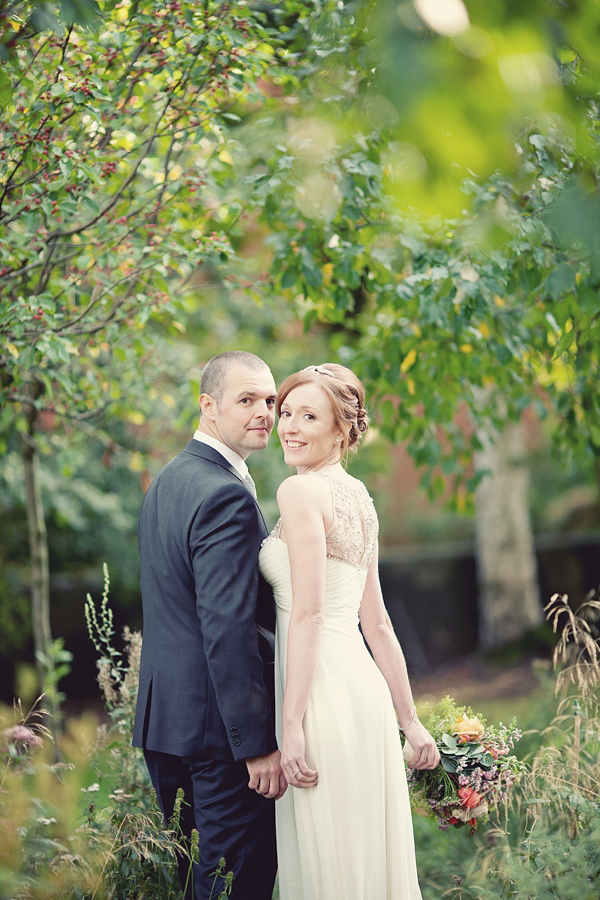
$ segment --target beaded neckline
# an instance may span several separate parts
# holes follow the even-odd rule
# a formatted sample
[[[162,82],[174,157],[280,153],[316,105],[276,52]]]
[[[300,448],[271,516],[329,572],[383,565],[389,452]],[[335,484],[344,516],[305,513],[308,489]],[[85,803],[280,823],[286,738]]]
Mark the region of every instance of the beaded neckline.
[[[378,532],[378,520],[373,502],[365,486],[360,482],[348,483],[333,476],[322,473],[315,473],[326,479],[330,485],[333,504],[333,522],[326,535],[327,558],[340,561],[362,571],[368,568],[374,555]],[[282,521],[280,517],[267,540],[280,540]]]
[[[374,555],[378,532],[378,523],[373,501],[362,482],[349,483],[328,475],[321,475],[330,482],[333,504],[333,522],[326,536],[328,558],[337,559],[361,570],[368,568]]]

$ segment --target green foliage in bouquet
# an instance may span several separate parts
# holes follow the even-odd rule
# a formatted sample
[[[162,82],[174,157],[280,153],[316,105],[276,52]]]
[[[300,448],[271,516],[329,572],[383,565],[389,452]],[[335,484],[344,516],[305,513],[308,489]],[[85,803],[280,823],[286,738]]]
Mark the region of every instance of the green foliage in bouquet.
[[[514,784],[523,774],[526,766],[510,752],[522,735],[514,720],[510,725],[491,726],[479,715],[474,714],[470,707],[459,706],[447,695],[430,713],[427,724],[440,753],[441,763],[434,771],[409,769],[408,778],[413,810],[436,820],[440,829],[445,830],[451,825],[458,827],[469,825],[472,833],[478,825],[488,821],[489,815],[508,795]],[[410,759],[410,743],[405,740],[405,755]]]

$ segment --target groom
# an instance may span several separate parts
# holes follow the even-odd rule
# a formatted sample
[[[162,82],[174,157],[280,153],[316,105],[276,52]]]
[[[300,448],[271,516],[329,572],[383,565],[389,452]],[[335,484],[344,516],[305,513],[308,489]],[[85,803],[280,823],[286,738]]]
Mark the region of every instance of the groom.
[[[272,594],[258,571],[258,552],[267,531],[245,461],[249,454],[266,447],[274,422],[275,386],[269,367],[254,354],[237,351],[220,354],[207,362],[202,375],[199,428],[183,452],[166,465],[148,489],[139,518],[139,540],[143,613],[143,643],[133,744],[142,747],[164,817],[171,818],[178,787],[184,790],[180,824],[186,836],[195,828],[199,831],[199,862],[188,881],[186,900],[209,900],[215,872],[222,856],[234,876],[232,900],[271,900],[276,868],[274,801],[284,793],[286,785],[275,740],[273,717],[273,636],[275,615]],[[182,887],[188,878],[188,863],[178,860]]]

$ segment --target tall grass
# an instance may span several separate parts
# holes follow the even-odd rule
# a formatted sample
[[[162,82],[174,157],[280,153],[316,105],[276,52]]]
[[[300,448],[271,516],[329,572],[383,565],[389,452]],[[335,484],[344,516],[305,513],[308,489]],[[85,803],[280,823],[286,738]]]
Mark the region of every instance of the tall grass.
[[[108,598],[108,574],[105,570],[105,589],[98,610],[88,597],[85,614],[98,656],[98,675],[107,713],[104,724],[89,715],[68,723],[56,747],[44,725],[46,714],[40,700],[27,715],[18,707],[0,710],[0,900],[130,900],[179,900],[182,896],[177,877],[176,853],[186,853],[191,862],[197,852],[197,834],[188,846],[182,839],[176,815],[165,829],[141,754],[130,745],[141,642],[140,635],[125,629],[120,650],[115,648],[115,638]],[[600,600],[593,594],[574,615],[565,596],[554,596],[546,613],[560,637],[554,654],[555,676],[538,706],[542,715],[552,705],[552,713],[517,746],[528,742],[530,772],[512,794],[513,801],[489,827],[470,839],[467,830],[440,832],[432,822],[415,818],[415,833],[423,900],[509,900],[597,900],[600,867]],[[236,895],[224,859],[215,873],[214,900]]]
[[[600,867],[600,606],[597,593],[589,595],[576,614],[570,608],[566,596],[554,595],[546,610],[549,621],[560,636],[554,655],[554,715],[538,732],[529,734],[529,772],[513,793],[513,801],[499,821],[471,840],[458,833],[437,833],[426,823],[415,823],[424,898],[431,900],[446,897],[456,900],[487,900],[493,898],[518,898],[522,900],[597,900],[599,895]]]
[[[141,753],[131,745],[142,636],[125,628],[120,651],[115,647],[112,611],[108,602],[109,576],[105,566],[103,599],[98,610],[88,594],[85,609],[88,629],[98,656],[98,677],[107,715],[104,723],[89,715],[68,723],[56,746],[43,722],[48,715],[39,702],[26,716],[18,705],[0,712],[0,900],[76,900],[179,900],[182,896],[176,865],[177,853],[188,859],[190,884],[198,851],[198,833],[193,833],[190,843],[181,836],[179,816],[183,799],[180,795],[173,818],[166,829]],[[222,900],[230,895],[233,881],[223,858],[214,873],[213,900]]]

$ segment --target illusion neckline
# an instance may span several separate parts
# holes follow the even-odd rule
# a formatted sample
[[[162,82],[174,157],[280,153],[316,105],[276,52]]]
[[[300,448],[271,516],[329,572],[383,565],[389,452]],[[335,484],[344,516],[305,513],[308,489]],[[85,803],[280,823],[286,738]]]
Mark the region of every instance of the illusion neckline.
[[[345,485],[351,489],[358,490],[365,487],[363,483],[357,479],[353,479],[351,482],[341,479],[329,474],[317,471],[313,473],[316,474],[320,477],[333,481],[338,484]]]

